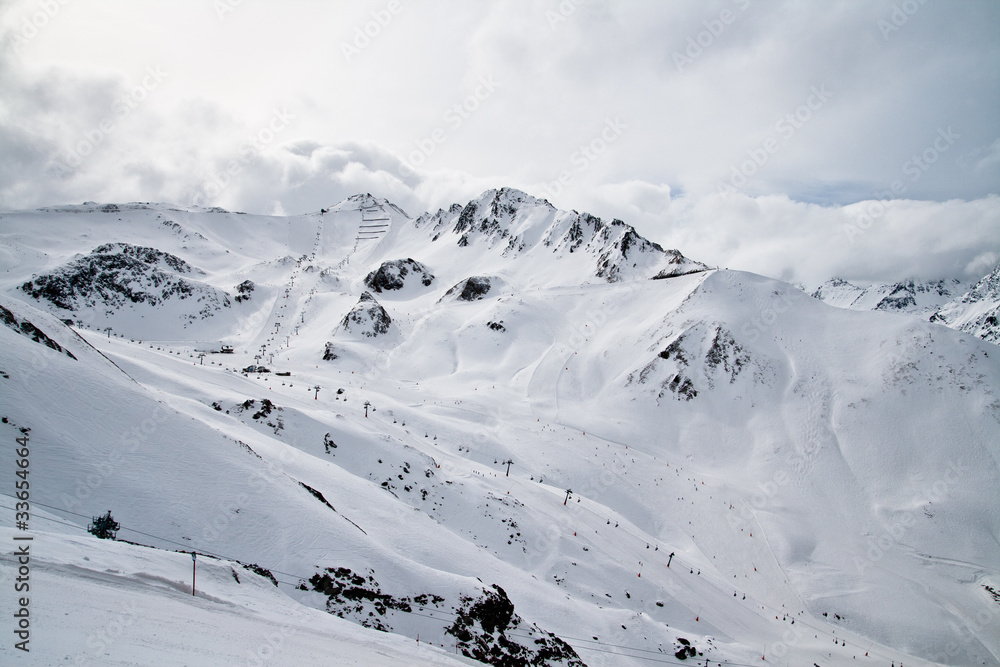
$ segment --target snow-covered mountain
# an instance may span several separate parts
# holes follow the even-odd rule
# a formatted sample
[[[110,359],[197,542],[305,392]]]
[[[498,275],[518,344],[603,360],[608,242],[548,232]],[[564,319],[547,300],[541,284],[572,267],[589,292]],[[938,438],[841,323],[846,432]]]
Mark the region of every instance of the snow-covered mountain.
[[[95,321],[99,312],[103,322],[128,328],[127,321],[137,316],[141,319],[147,317],[184,328],[194,321],[210,318],[231,306],[230,294],[187,277],[196,272],[188,263],[169,253],[122,243],[108,243],[97,247],[87,254],[25,282],[20,289],[37,300],[44,301],[58,309],[70,318],[90,322]]]
[[[1000,343],[1000,264],[992,272],[983,278],[966,293],[950,301],[941,307],[930,317],[930,321],[939,323],[971,334],[989,342]]]
[[[857,310],[874,310],[915,315],[923,319],[974,335],[988,342],[1000,343],[1000,265],[972,286],[957,279],[922,282],[909,280],[893,284],[873,284],[861,287],[840,278],[833,278],[814,290],[812,296],[832,306]]]
[[[30,437],[31,520],[39,594],[31,644],[45,664],[300,664],[328,660],[360,664],[446,664],[469,659],[509,665],[774,664],[1000,665],[1000,515],[1000,358],[986,341],[915,318],[830,307],[786,283],[743,272],[715,270],[640,237],[628,224],[561,210],[516,190],[499,188],[461,205],[413,217],[384,199],[360,194],[320,212],[279,218],[152,204],[76,206],[0,214],[0,385],[2,438]],[[157,549],[99,541],[83,532],[90,518],[112,509],[122,537]],[[185,556],[173,550],[198,551],[206,587],[191,597]],[[186,300],[163,288],[182,280],[198,288]],[[8,511],[0,537],[20,533]],[[16,566],[9,546],[0,557],[5,572]],[[58,304],[40,287],[61,284]],[[19,656],[7,641],[0,656]]]
[[[968,284],[955,279],[926,282],[907,280],[896,283],[877,283],[862,287],[840,278],[833,278],[814,290],[812,296],[833,306],[858,310],[877,310],[887,312],[914,313],[920,315],[930,315],[951,299],[960,295],[968,288]]]

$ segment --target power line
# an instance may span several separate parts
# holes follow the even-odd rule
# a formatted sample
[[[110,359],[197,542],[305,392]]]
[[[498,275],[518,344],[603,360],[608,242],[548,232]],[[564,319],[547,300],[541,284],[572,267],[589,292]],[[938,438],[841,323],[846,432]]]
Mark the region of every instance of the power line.
[[[204,550],[197,549],[195,545],[186,545],[167,538],[122,526],[118,531],[128,531],[194,550],[198,553],[242,564],[238,559]],[[558,636],[560,639],[629,651],[658,654],[657,651],[624,645],[620,645],[588,639],[565,636]],[[580,646],[576,648],[665,664],[684,665],[689,663],[638,655],[634,655],[588,646]],[[296,588],[303,581],[308,581],[309,577],[302,576],[276,570],[268,569],[269,572],[295,578],[297,581],[293,582],[275,578],[279,582]],[[458,619],[460,615],[440,609],[418,605],[412,605],[414,608],[435,613],[445,618]],[[32,500],[32,504],[91,520],[93,517]],[[75,524],[46,517],[36,516],[32,518],[48,521],[86,531],[87,529]],[[537,639],[536,635],[522,633],[515,631],[504,632],[506,636],[530,639]],[[405,613],[440,621],[444,619],[411,611]],[[735,667],[756,667],[752,665],[717,661],[721,665],[731,665]],[[16,511],[13,507],[0,504],[0,508]],[[0,495],[15,498],[7,494],[0,493]]]
[[[166,538],[134,529],[122,526],[118,531],[129,531],[189,549],[195,550],[200,554],[211,556],[224,560],[228,560],[240,563],[239,559],[212,552],[208,550],[201,550],[197,549],[191,544],[185,544]],[[53,506],[32,500],[31,503],[35,505],[85,518],[89,521],[93,519],[93,517]],[[270,572],[277,573],[300,580],[304,579],[308,579],[295,574],[284,572],[274,569],[269,569]],[[86,529],[76,525],[51,519],[44,517],[32,517],[59,523],[84,530]],[[0,493],[1,495],[13,498],[15,497],[8,494]],[[295,586],[289,582],[283,582]]]
[[[221,560],[227,560],[242,564],[239,559],[210,551],[206,550],[198,550],[195,545],[182,543],[156,535],[123,526],[118,530],[123,531],[128,531],[188,549],[199,553],[217,558]],[[568,639],[573,641],[587,643],[593,643],[614,648],[619,648],[624,650],[657,653],[648,649],[644,649],[623,645],[616,645],[598,641],[565,636],[564,639]],[[294,588],[299,586],[304,581],[309,581],[311,577],[307,577],[274,569],[266,568],[273,575],[275,573],[296,579],[297,581],[293,582],[275,579]],[[85,518],[89,521],[93,519],[93,517],[32,500],[32,503],[38,506],[73,515]],[[824,629],[812,625],[805,621],[799,620],[800,624],[817,632],[833,638],[843,640],[843,638],[831,633]],[[458,618],[458,615],[443,611],[439,609],[412,605],[417,608],[438,613],[445,616],[449,616],[453,618]],[[86,529],[73,524],[44,517],[34,517],[41,519],[84,530]],[[788,614],[780,610],[769,605],[761,604],[761,607],[782,614]],[[640,536],[635,535],[625,527],[624,532],[632,537],[641,541],[646,541]],[[719,585],[723,583],[706,572],[705,577]],[[693,565],[687,564],[680,558],[676,556],[673,558],[680,564],[685,567],[693,567]],[[627,656],[642,659],[652,660],[656,662],[664,662],[661,660],[648,658],[641,656]],[[602,518],[606,518],[592,508],[586,508],[593,514]],[[535,638],[529,635],[521,635],[512,632],[507,634],[514,636],[519,636],[525,638]],[[741,667],[739,663],[726,662],[721,664],[733,665],[737,667]],[[17,498],[9,494],[0,493],[0,495],[15,499]],[[583,649],[588,650],[599,650],[584,646]],[[668,663],[666,664],[689,664],[677,662]],[[15,509],[1,505],[0,507],[13,510]],[[757,614],[756,609],[747,609]],[[752,596],[748,599],[752,601],[756,601]],[[881,654],[880,650],[871,652]],[[653,542],[659,542],[654,537]],[[614,653],[609,651],[601,651],[607,653]],[[754,666],[741,666],[743,667],[752,667]]]
[[[787,610],[781,609],[761,601],[749,594],[745,594],[747,601],[757,604],[761,609],[768,610],[776,615],[794,618],[795,622],[827,637],[842,641],[844,637],[839,636],[824,628],[819,627],[799,618],[795,618]],[[706,571],[704,575],[698,574],[716,585],[719,590],[733,588],[732,583],[718,578]],[[620,528],[627,534],[642,543],[662,545],[658,539],[646,537],[633,533],[627,525]],[[611,517],[603,514],[590,506],[588,498],[588,502],[581,506],[595,516],[610,521]],[[673,559],[677,561],[679,565],[693,569],[698,568],[700,573],[700,567],[686,561],[682,558],[675,555]],[[757,615],[761,613],[756,609],[746,605],[740,605]],[[868,649],[873,653],[881,655],[881,651]],[[514,478],[524,483],[523,478]],[[514,463],[515,467],[525,468]],[[844,633],[852,631],[844,629]],[[860,640],[860,636],[855,637]]]
[[[80,526],[59,520],[46,517],[40,517],[36,516],[32,519],[37,519],[44,520],[59,524],[64,525],[75,528],[82,529]],[[17,510],[14,508],[3,505],[0,505],[0,508],[9,509],[16,512]],[[1,495],[9,495],[7,494],[0,494]]]

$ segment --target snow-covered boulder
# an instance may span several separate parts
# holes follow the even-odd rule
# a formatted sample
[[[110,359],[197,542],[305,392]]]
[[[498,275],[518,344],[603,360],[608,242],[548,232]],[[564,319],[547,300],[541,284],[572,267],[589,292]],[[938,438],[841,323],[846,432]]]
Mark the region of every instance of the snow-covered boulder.
[[[45,274],[38,275],[20,285],[20,290],[39,301],[46,302],[56,309],[76,313],[91,311],[91,315],[105,316],[125,311],[160,312],[169,304],[171,313],[186,322],[206,319],[231,306],[228,293],[187,276],[199,272],[181,258],[155,248],[119,243],[108,243],[95,248],[88,254],[73,260]]]
[[[470,302],[480,300],[497,293],[507,287],[507,282],[497,276],[472,276],[461,281],[449,289],[442,298],[441,302],[448,300],[466,301]]]
[[[341,322],[341,329],[349,333],[362,335],[367,338],[374,338],[385,334],[389,332],[392,321],[388,314],[371,293],[366,291],[362,295],[357,303],[344,317]]]
[[[371,272],[365,277],[364,282],[367,287],[377,293],[402,290],[409,285],[418,284],[426,287],[431,285],[434,280],[434,276],[427,267],[411,258],[386,261],[382,263],[379,268]]]

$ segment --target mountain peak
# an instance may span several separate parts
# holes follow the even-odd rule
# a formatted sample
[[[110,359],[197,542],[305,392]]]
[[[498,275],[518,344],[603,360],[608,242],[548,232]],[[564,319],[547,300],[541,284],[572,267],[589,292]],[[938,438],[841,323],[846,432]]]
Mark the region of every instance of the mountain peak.
[[[334,205],[330,207],[322,209],[322,211],[361,211],[362,213],[387,212],[389,208],[407,218],[411,217],[401,208],[387,199],[374,196],[370,193],[357,193],[346,198]]]
[[[948,302],[929,317],[930,321],[940,323],[976,336],[989,342],[1000,343],[1000,264],[964,294]]]
[[[414,224],[419,227],[431,223],[435,241],[450,236],[459,247],[475,246],[497,251],[505,257],[544,253],[563,259],[573,255],[593,258],[591,275],[613,282],[629,278],[664,278],[708,269],[706,265],[689,260],[676,250],[666,251],[658,244],[643,237],[630,225],[618,219],[607,222],[589,213],[556,209],[551,203],[513,188],[505,187],[486,191],[461,208],[454,206],[447,211],[439,210],[436,214],[422,216]]]
[[[581,667],[557,637],[593,637],[634,649],[605,664],[638,665],[640,653],[735,664],[788,635],[808,627],[788,648],[788,664],[856,665],[861,650],[911,663],[953,640],[1000,582],[994,563],[1000,426],[996,411],[1000,359],[987,344],[904,312],[848,313],[825,306],[787,283],[737,271],[712,271],[646,239],[624,222],[556,207],[507,187],[410,221],[388,202],[362,193],[323,215],[269,216],[142,210],[4,214],[0,232],[8,270],[0,273],[0,387],[5,388],[2,430],[9,443],[30,430],[33,467],[44,472],[50,496],[92,480],[74,497],[82,536],[91,511],[113,509],[124,530],[137,530],[163,550],[38,531],[60,591],[40,617],[103,598],[107,610],[134,603],[146,614],[102,656],[118,663],[179,649],[160,619],[188,619],[167,629],[222,628],[227,638],[289,623],[309,641],[284,642],[286,663],[311,664],[332,653],[319,640],[349,628],[354,663],[430,664],[447,653],[419,654],[416,639],[488,661]],[[991,664],[989,627],[963,630],[969,664]],[[870,309],[888,297],[937,297],[914,279],[871,292]],[[199,597],[174,595],[193,567],[175,545],[221,557],[198,560]],[[42,665],[64,661],[69,641],[39,644]],[[105,621],[70,616],[67,637],[84,637]],[[413,657],[397,660],[372,643],[385,636]],[[174,662],[196,661],[205,641],[185,646]],[[955,563],[982,576],[955,576]],[[1000,284],[1000,271],[977,294]]]

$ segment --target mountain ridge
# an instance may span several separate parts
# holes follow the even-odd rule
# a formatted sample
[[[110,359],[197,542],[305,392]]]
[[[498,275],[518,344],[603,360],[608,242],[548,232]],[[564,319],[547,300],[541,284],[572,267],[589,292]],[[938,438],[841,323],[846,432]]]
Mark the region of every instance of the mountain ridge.
[[[945,304],[930,316],[930,321],[940,323],[978,337],[989,342],[1000,344],[1000,264],[991,273],[985,276],[966,292]]]
[[[831,308],[787,283],[740,271],[716,270],[630,237],[629,229],[507,190],[484,192],[459,226],[466,204],[412,218],[386,201],[361,195],[312,214],[288,217],[147,208],[3,214],[0,247],[9,269],[0,277],[0,303],[71,353],[75,360],[8,327],[0,327],[0,376],[10,422],[32,428],[33,499],[89,516],[109,509],[131,529],[262,566],[277,573],[281,596],[410,638],[482,657],[503,644],[498,628],[511,628],[515,618],[559,637],[588,665],[644,664],[646,657],[757,663],[765,640],[767,661],[855,666],[868,653],[907,664],[1000,665],[995,619],[969,627],[965,620],[992,610],[987,588],[1000,586],[1000,564],[992,550],[999,534],[1000,363],[991,344],[914,317]],[[18,289],[34,272],[43,275],[114,239],[137,248],[154,248],[201,270],[205,284],[250,297],[186,328],[172,325],[184,314],[161,309],[145,320],[117,322],[102,310],[67,329],[65,312]],[[374,218],[385,229],[369,238],[357,232]],[[493,625],[480,611],[494,608],[509,625]],[[504,629],[503,641],[534,642]]]

